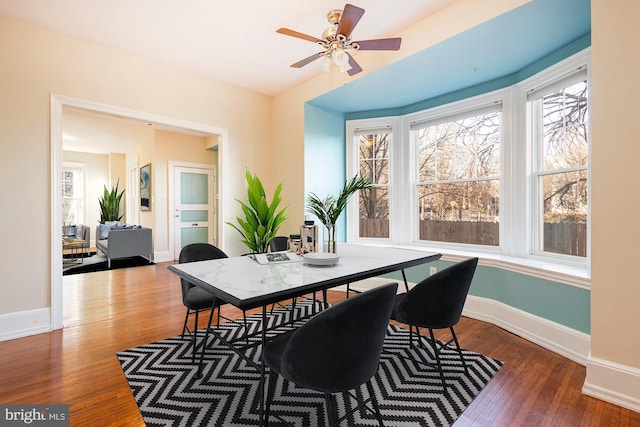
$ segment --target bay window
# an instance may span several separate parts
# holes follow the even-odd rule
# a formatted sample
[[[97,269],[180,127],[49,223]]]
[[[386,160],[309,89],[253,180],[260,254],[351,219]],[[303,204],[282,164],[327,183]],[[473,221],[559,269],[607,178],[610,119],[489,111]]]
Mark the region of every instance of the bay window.
[[[499,90],[402,116],[380,117],[347,121],[347,176],[359,173],[375,185],[351,199],[347,225],[349,240],[363,243],[381,240],[394,244],[423,246],[435,250],[452,249],[469,253],[488,253],[588,268],[589,123],[587,68],[591,52],[586,50],[518,83]]]

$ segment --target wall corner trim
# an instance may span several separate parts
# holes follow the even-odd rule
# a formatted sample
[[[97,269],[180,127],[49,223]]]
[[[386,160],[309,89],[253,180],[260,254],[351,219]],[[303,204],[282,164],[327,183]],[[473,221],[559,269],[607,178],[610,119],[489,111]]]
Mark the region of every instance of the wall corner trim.
[[[589,355],[586,366],[586,376],[582,391],[585,394],[635,411],[640,413],[640,369],[616,363]]]

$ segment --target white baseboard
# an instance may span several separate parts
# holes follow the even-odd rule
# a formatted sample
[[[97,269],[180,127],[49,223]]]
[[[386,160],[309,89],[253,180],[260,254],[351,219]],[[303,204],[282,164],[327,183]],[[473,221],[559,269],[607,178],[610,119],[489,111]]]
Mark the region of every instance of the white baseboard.
[[[587,375],[583,387],[582,392],[587,395],[639,412],[640,412],[640,369],[635,368],[611,362],[607,360],[594,357],[590,355],[588,358],[586,368]]]
[[[9,313],[0,315],[0,341],[4,341],[34,335],[51,331],[51,313],[49,308],[38,309]]]
[[[463,311],[463,315],[476,319],[488,322],[500,327],[584,366],[590,351],[590,335],[556,323],[512,307],[500,302],[485,298],[469,295]]]
[[[575,330],[490,299],[469,295],[464,306],[463,315],[472,318],[488,322],[500,327],[580,364],[585,366],[590,350],[590,335]],[[372,278],[351,284],[351,288],[363,291],[391,281],[389,279],[379,278]],[[399,281],[399,292],[404,292],[403,281]],[[408,287],[412,288],[415,284],[410,282]]]
[[[163,251],[161,252],[154,252],[153,257],[154,257],[153,262],[155,263],[164,262],[168,262],[173,261],[173,255],[168,251]]]

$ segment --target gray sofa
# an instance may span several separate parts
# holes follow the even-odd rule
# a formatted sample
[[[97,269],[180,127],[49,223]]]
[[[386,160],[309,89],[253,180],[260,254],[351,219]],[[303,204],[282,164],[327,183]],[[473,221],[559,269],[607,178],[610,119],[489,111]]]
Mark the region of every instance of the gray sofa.
[[[104,229],[101,234],[100,225],[96,229],[96,248],[100,251],[105,254],[107,258],[108,268],[111,268],[111,260],[140,256],[145,258],[151,263],[153,259],[152,234],[152,229],[142,227],[134,228],[111,228],[108,232],[106,239],[99,239],[104,236]]]

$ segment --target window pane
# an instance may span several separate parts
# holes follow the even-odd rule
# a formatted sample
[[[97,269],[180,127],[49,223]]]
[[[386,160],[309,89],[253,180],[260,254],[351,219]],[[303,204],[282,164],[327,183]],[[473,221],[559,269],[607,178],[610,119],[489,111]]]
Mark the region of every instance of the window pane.
[[[63,170],[62,183],[62,188],[63,192],[62,197],[74,197],[74,172],[69,170]]]
[[[485,180],[483,181],[470,181],[459,183],[447,183],[424,185],[418,186],[419,196],[419,239],[437,241],[499,246],[499,180]]]
[[[389,183],[389,144],[390,132],[378,132],[359,136],[360,175],[364,178],[377,185]]]
[[[359,172],[362,177],[373,183],[374,187],[366,190],[361,190],[359,194],[359,229],[358,233],[359,237],[378,238],[389,238],[389,203],[390,167],[389,156],[391,132],[383,129],[379,129],[366,133],[357,135],[357,141],[359,149]]]
[[[576,171],[542,176],[544,218],[543,235],[543,250],[549,252],[586,257],[587,192],[587,170]]]
[[[541,97],[537,102],[541,115],[539,126],[533,128],[542,129],[542,134],[536,139],[542,142],[536,147],[542,161],[538,164],[534,164],[539,194],[541,198],[538,202],[537,217],[540,233],[537,237],[537,245],[536,250],[546,252],[575,256],[586,257],[587,239],[587,216],[588,212],[587,189],[588,143],[588,88],[586,80],[581,80]],[[569,167],[575,170],[568,171]]]
[[[376,187],[360,191],[359,204],[359,237],[389,238],[389,199],[387,187]]]
[[[500,168],[499,157],[501,112],[493,112],[472,117],[434,125],[417,130],[418,134],[418,166],[419,174],[418,178],[420,182],[490,177],[499,175]]]
[[[587,83],[583,81],[546,96],[542,99],[543,133],[543,169],[548,171],[563,168],[586,166],[588,149],[587,140]]]
[[[208,175],[205,173],[192,173],[182,172],[180,175],[181,197],[180,202],[184,204],[207,204],[209,195],[208,192]]]

